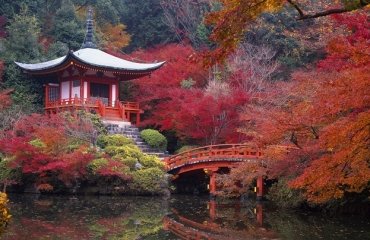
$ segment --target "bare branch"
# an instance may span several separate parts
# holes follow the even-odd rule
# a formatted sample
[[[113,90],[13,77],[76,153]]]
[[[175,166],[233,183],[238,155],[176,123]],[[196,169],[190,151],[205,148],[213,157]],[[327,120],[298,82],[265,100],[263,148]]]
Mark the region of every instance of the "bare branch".
[[[304,14],[302,10],[301,10],[297,3],[296,3],[291,0],[287,0],[288,2],[289,3],[297,10],[301,18],[302,16],[303,18]]]
[[[326,10],[324,11],[311,14],[305,14],[301,8],[300,9],[299,5],[292,0],[287,0],[287,2],[295,8],[299,14],[299,16],[297,19],[297,20],[301,20],[317,18],[330,15],[335,14],[343,13],[352,11],[355,9],[349,8],[344,8],[346,7],[332,9]],[[361,0],[359,4],[356,9],[360,9],[365,7],[369,5],[370,3],[370,1],[365,0]]]

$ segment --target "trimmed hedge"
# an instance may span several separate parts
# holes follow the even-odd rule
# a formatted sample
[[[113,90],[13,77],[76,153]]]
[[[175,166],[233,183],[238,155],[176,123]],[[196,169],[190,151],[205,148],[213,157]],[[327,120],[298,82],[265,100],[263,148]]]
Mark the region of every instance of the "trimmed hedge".
[[[146,129],[140,132],[140,134],[142,139],[149,145],[153,148],[156,148],[162,150],[166,150],[167,146],[167,138],[158,131],[153,129]]]

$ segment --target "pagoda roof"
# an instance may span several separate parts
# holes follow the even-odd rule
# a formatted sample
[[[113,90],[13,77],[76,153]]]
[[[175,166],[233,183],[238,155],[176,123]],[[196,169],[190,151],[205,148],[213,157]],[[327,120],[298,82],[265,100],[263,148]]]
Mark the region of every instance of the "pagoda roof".
[[[153,63],[140,63],[128,61],[109,54],[105,52],[98,49],[92,48],[83,48],[75,52],[69,51],[67,55],[53,60],[39,63],[31,64],[15,62],[18,66],[27,72],[31,74],[40,74],[48,72],[56,72],[66,68],[71,65],[82,66],[88,68],[92,68],[98,70],[110,71],[118,73],[132,72],[139,73],[149,73],[161,67],[165,62]]]

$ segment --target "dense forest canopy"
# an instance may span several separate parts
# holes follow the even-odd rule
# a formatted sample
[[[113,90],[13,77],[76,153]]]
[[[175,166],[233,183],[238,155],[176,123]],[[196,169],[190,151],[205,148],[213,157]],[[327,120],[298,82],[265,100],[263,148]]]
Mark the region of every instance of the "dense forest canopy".
[[[100,49],[129,60],[141,62],[166,61],[166,65],[150,76],[120,85],[121,100],[138,101],[145,112],[142,127],[153,127],[162,131],[169,139],[168,151],[172,152],[182,147],[224,143],[248,143],[255,147],[266,149],[269,158],[263,166],[247,164],[230,172],[232,177],[222,178],[226,191],[222,194],[233,196],[243,194],[243,190],[233,188],[236,181],[247,187],[261,173],[271,179],[280,179],[278,187],[272,188],[271,195],[276,201],[285,202],[336,205],[358,202],[369,203],[370,185],[370,111],[370,75],[370,37],[369,0],[326,0],[322,1],[306,0],[194,0],[155,0],[145,1],[123,0],[25,0],[10,1],[0,0],[0,68],[1,84],[0,125],[3,137],[10,133],[14,143],[38,155],[32,158],[38,165],[41,156],[47,156],[51,166],[47,171],[52,171],[61,157],[72,158],[74,154],[82,156],[83,148],[75,148],[75,152],[64,149],[58,152],[57,142],[72,140],[64,135],[66,130],[47,121],[43,129],[53,129],[60,132],[59,138],[47,143],[42,150],[28,141],[49,138],[36,129],[24,138],[17,136],[17,128],[26,124],[28,114],[42,111],[42,82],[25,75],[15,66],[14,61],[39,62],[62,56],[70,50],[79,50],[84,39],[86,13],[88,6],[94,9],[95,38]],[[3,154],[16,154],[4,141],[0,141],[0,149]],[[63,161],[59,168],[78,168]],[[288,146],[289,152],[274,146]],[[27,165],[30,172],[37,168]],[[23,159],[15,159],[23,164]]]

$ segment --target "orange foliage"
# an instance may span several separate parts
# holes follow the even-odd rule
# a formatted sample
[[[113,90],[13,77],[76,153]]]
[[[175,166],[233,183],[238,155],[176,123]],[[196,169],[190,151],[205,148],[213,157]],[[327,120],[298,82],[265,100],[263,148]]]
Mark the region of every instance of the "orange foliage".
[[[43,126],[35,129],[34,137],[38,138],[43,142],[45,146],[43,150],[44,150],[45,153],[55,155],[55,156],[60,154],[65,151],[66,145],[67,145],[69,140],[65,134],[64,129],[59,128],[59,129],[54,126]]]
[[[327,49],[329,53],[328,57],[319,63],[319,68],[308,72],[296,72],[291,82],[273,84],[266,92],[263,97],[251,104],[243,117],[249,121],[242,131],[253,137],[257,143],[262,145],[275,144],[292,144],[298,148],[285,155],[268,165],[270,176],[274,177],[282,175],[295,178],[291,183],[291,187],[303,190],[308,201],[319,204],[342,198],[354,193],[359,194],[369,190],[370,174],[370,141],[369,137],[370,129],[370,59],[367,55],[370,33],[362,27],[369,21],[358,22],[354,20],[363,19],[363,15],[358,14],[347,18],[343,22],[353,30],[349,36],[338,35],[335,40],[329,42]],[[345,43],[345,49],[337,43]],[[355,28],[351,22],[356,22]]]
[[[101,28],[101,30],[103,34],[103,38],[105,42],[106,42],[105,47],[106,48],[114,50],[120,50],[125,47],[129,44],[131,38],[129,34],[125,32],[126,26],[122,24],[113,25],[111,24],[106,24],[105,26]]]
[[[360,193],[369,187],[370,175],[369,159],[370,153],[370,141],[369,137],[370,129],[370,110],[359,114],[353,117],[349,117],[338,121],[334,124],[331,124],[324,129],[320,141],[321,148],[327,152],[319,158],[314,160],[310,166],[306,168],[303,174],[290,183],[292,187],[297,188],[304,189],[306,194],[307,200],[316,203],[323,203],[335,199],[343,198],[346,192]]]
[[[235,50],[242,38],[246,30],[246,24],[252,21],[262,13],[268,11],[272,11],[278,9],[283,4],[283,0],[268,0],[264,1],[256,0],[245,1],[241,0],[221,0],[222,5],[222,9],[218,11],[209,13],[207,17],[207,23],[214,27],[211,37],[212,40],[220,44],[219,46],[211,55],[217,59],[223,59],[231,52]]]
[[[219,45],[209,55],[206,64],[212,64],[216,61],[223,60],[232,52],[236,49],[239,43],[243,40],[245,31],[247,30],[248,24],[250,24],[263,13],[280,10],[285,3],[290,5],[291,8],[296,10],[298,20],[321,17],[337,13],[349,12],[358,9],[365,9],[365,12],[369,7],[369,3],[365,1],[331,0],[325,0],[313,2],[308,0],[293,1],[277,0],[221,0],[222,8],[217,11],[209,13],[206,19],[206,23],[213,26],[213,30],[210,38]]]
[[[219,190],[218,194],[223,196],[234,197],[239,196],[247,192],[252,186],[253,181],[259,176],[266,176],[268,168],[264,167],[266,166],[260,162],[247,162],[240,165],[239,167],[231,169],[230,174],[218,174],[216,179],[217,187]],[[240,178],[241,175],[244,178]],[[238,179],[237,181],[234,179]]]

